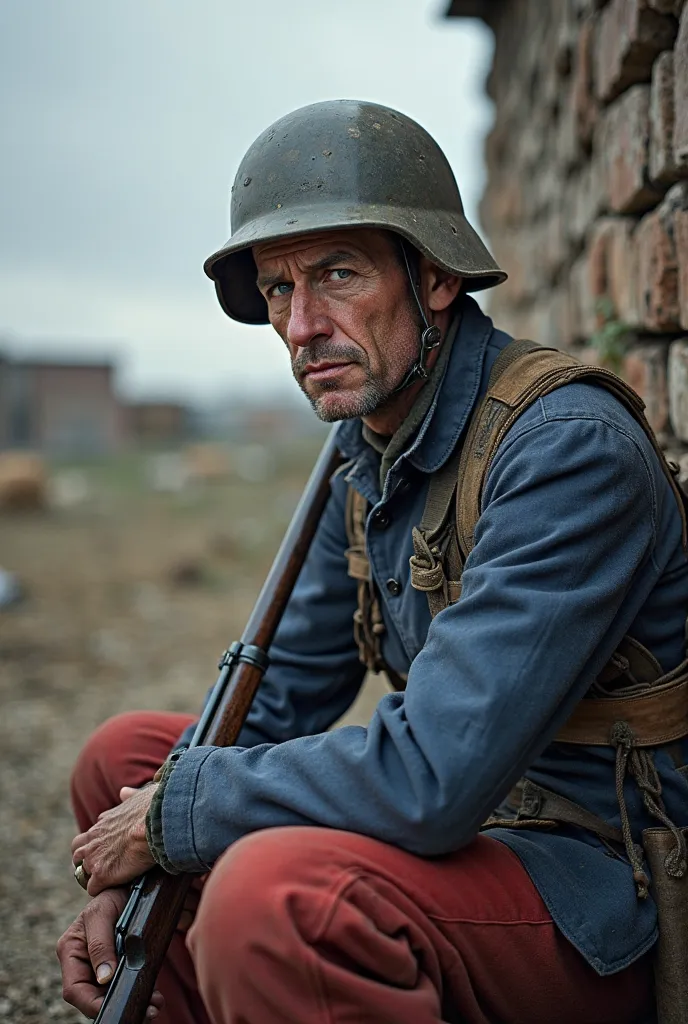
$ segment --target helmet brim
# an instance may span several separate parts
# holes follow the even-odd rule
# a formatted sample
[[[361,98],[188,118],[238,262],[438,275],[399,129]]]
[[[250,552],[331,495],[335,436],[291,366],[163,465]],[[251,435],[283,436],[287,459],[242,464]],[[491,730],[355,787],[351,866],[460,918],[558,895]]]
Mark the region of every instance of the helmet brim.
[[[465,290],[475,292],[496,286],[506,280],[507,274],[499,268],[482,241],[465,217],[454,211],[371,205],[329,202],[324,208],[290,206],[284,213],[279,209],[255,219],[237,231],[227,243],[204,262],[204,271],[214,282],[219,302],[226,314],[238,322],[257,325],[269,323],[267,305],[256,284],[257,269],[251,252],[254,246],[311,233],[356,228],[368,228],[392,231],[403,237],[435,264],[465,280]],[[423,240],[433,238],[433,250]]]

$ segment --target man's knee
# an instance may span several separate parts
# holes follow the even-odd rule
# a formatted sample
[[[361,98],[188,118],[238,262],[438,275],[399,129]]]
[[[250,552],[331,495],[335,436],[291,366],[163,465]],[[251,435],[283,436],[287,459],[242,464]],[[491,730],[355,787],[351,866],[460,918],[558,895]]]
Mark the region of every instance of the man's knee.
[[[340,847],[335,854],[336,837],[344,836],[344,846],[349,835],[318,827],[280,827],[254,833],[236,842],[216,863],[204,888],[196,920],[188,938],[193,956],[222,949],[226,963],[232,959],[228,954],[228,942],[235,958],[260,949],[268,935],[272,941],[280,934],[299,932],[306,941],[312,940],[317,933],[337,880],[347,873],[346,864],[355,862],[355,850],[350,855]],[[362,839],[351,835],[351,840]]]

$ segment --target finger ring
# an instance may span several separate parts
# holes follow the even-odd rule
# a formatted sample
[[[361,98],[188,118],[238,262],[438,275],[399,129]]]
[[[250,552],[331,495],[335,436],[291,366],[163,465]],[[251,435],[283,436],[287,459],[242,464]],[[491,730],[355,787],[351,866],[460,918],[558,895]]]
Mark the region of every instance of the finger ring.
[[[74,877],[80,886],[86,891],[90,876],[85,869],[82,862],[80,862],[75,866],[74,873]]]

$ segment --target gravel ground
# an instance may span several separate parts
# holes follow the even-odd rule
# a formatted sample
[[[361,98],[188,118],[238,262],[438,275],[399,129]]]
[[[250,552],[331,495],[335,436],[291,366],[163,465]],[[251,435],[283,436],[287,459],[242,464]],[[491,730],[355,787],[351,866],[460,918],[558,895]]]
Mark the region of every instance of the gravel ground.
[[[78,1022],[84,1019],[61,1001],[59,973],[54,952],[56,940],[77,914],[85,898],[71,877],[69,845],[75,831],[68,802],[68,778],[76,753],[92,729],[110,715],[137,707],[196,712],[207,687],[215,680],[217,656],[230,640],[237,638],[305,476],[306,460],[269,484],[229,485],[188,498],[147,494],[135,488],[104,487],[85,508],[0,520],[0,566],[18,573],[26,587],[26,599],[11,610],[0,611],[0,704],[3,734],[0,756],[0,1021],[15,1024],[42,1024],[46,1021]],[[347,720],[366,721],[382,687],[375,679],[365,689]],[[256,517],[255,509],[270,509],[270,519]]]

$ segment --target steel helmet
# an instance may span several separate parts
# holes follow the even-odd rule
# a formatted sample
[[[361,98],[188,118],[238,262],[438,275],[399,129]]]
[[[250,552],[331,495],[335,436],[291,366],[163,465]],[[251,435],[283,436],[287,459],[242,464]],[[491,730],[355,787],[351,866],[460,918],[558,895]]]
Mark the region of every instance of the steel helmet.
[[[228,316],[243,323],[268,324],[267,306],[256,285],[256,269],[251,250],[254,245],[317,231],[357,227],[379,228],[396,232],[437,265],[466,279],[466,290],[477,291],[497,285],[507,279],[465,217],[457,184],[445,155],[431,136],[412,119],[388,107],[362,101],[338,100],[317,103],[300,108],[277,121],[256,139],[242,160],[231,191],[231,237],[224,246],[205,261],[204,270],[214,282],[220,303]]]

